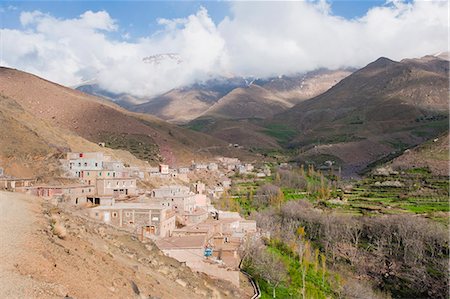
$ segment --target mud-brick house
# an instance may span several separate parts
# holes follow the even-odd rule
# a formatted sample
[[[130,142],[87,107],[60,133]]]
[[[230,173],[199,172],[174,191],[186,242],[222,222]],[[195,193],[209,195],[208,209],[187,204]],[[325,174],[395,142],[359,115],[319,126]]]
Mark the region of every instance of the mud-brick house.
[[[103,169],[105,170],[116,171],[120,171],[124,169],[125,167],[123,163],[124,162],[118,161],[104,161],[103,164]]]
[[[221,263],[217,257],[207,257],[206,251],[214,246],[211,244],[207,234],[190,234],[188,235],[173,237],[168,237],[156,240],[155,243],[164,254],[186,264],[186,266],[190,267],[193,271],[202,272],[210,276],[230,282],[237,287],[239,287],[239,271],[237,267],[228,267],[228,265]],[[213,256],[218,254],[214,248],[213,250]]]
[[[159,172],[162,174],[169,174],[169,165],[165,164],[159,164]]]
[[[95,186],[89,185],[41,185],[39,186],[23,187],[18,190],[20,192],[29,194],[40,197],[47,198],[52,198],[57,199],[61,202],[66,202],[74,205],[78,205],[87,202],[86,197],[95,194]]]
[[[131,195],[137,195],[136,179],[132,178],[97,178],[96,183],[96,187],[97,195],[102,196],[110,196],[117,197]]]
[[[159,188],[152,190],[151,194],[152,196],[157,198],[174,196],[190,194],[190,191],[189,187],[178,185],[170,185],[166,186],[163,186]]]
[[[0,190],[6,190],[15,192],[16,191],[20,191],[15,189],[17,189],[25,187],[31,187],[36,181],[35,179],[21,178],[8,178],[4,177],[6,178],[0,178]]]
[[[209,213],[206,209],[200,208],[195,208],[193,211],[189,212],[184,212],[181,216],[185,225],[187,225],[200,223],[204,221],[209,218]]]
[[[117,203],[110,206],[100,206],[90,209],[89,213],[91,217],[112,225],[129,229],[136,233],[141,234],[145,237],[159,236],[160,237],[169,237],[175,228],[175,213],[169,209],[156,204],[142,203]]]
[[[84,153],[74,153],[70,152],[72,153],[67,153],[67,160],[61,160],[62,165],[69,175],[73,177],[81,177],[81,171],[86,170],[103,170],[103,163],[105,158],[102,152]]]
[[[129,172],[124,169],[120,170],[83,170],[81,171],[81,175],[80,177],[83,182],[89,185],[96,185],[96,182],[98,178],[102,179],[102,178],[106,179],[115,178],[129,178]]]

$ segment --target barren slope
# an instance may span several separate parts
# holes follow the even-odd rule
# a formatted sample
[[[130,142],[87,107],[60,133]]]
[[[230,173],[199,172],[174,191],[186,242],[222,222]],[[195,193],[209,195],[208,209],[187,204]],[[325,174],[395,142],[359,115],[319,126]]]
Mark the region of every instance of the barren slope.
[[[171,164],[184,161],[189,161],[196,157],[195,152],[203,147],[222,146],[226,144],[207,136],[174,126],[152,117],[130,113],[111,103],[53,83],[23,72],[6,68],[0,68],[0,95],[16,102],[30,115],[44,121],[46,125],[63,129],[74,133],[93,142],[105,142],[113,148],[123,148],[129,150],[139,158],[150,161],[156,161],[162,159]],[[135,148],[126,148],[132,143],[137,143]]]

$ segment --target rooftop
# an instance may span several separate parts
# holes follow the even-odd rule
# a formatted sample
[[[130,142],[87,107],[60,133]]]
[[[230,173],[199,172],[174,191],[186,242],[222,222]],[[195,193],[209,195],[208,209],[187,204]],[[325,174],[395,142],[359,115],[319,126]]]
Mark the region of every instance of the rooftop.
[[[37,185],[32,187],[35,188],[41,188],[58,189],[65,189],[82,188],[95,188],[95,186],[93,185],[71,184],[73,185]]]
[[[203,248],[206,243],[206,235],[196,235],[194,236],[172,237],[160,239],[155,242],[159,249],[163,250],[178,249],[182,250],[187,249],[193,248],[191,249]]]
[[[150,209],[161,210],[167,209],[167,207],[164,207],[158,204],[142,203],[115,203],[114,205],[110,206],[100,206],[92,208],[92,209],[101,210],[106,210],[133,209],[137,209],[146,210]]]

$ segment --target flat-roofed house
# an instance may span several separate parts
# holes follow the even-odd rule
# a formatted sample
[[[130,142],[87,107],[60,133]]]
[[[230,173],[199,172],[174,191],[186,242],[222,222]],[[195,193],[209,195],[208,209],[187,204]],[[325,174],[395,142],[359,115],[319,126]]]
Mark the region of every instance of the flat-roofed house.
[[[70,176],[75,177],[81,177],[81,170],[103,170],[103,163],[105,158],[102,152],[84,153],[74,153],[70,152],[72,153],[67,153],[67,160],[60,160],[63,166]]]
[[[2,189],[10,191],[15,191],[20,188],[25,187],[29,187],[33,185],[36,181],[35,179],[23,178],[14,178],[2,177],[4,178],[0,178],[0,189]]]
[[[159,167],[159,172],[162,174],[169,174],[169,165],[165,164],[160,164]]]
[[[97,188],[97,195],[104,196],[110,196],[117,197],[131,195],[136,195],[137,193],[136,179],[132,178],[97,178],[96,184]]]
[[[74,205],[78,205],[87,202],[87,196],[92,196],[95,192],[95,186],[89,185],[76,184],[74,185],[43,185],[28,187],[24,187],[20,189],[20,193],[21,192],[29,194],[36,196],[51,199],[49,198],[57,199],[61,202],[63,201]]]
[[[143,203],[116,203],[110,206],[100,206],[90,209],[89,213],[91,217],[116,226],[129,229],[136,233],[141,234],[145,237],[150,237],[155,236],[166,237],[170,236],[175,227],[175,213],[168,208],[163,207],[157,204]]]
[[[96,181],[100,178],[100,179],[123,178],[129,178],[129,172],[124,169],[120,170],[82,170],[81,173],[80,177],[82,181],[86,184],[91,185],[96,185]]]
[[[125,167],[123,163],[124,162],[118,161],[104,161],[103,164],[103,169],[105,170],[118,171],[122,171]]]
[[[155,189],[151,192],[152,197],[166,197],[178,195],[183,195],[191,193],[189,187],[178,185],[169,185],[167,186],[163,186],[159,188]]]

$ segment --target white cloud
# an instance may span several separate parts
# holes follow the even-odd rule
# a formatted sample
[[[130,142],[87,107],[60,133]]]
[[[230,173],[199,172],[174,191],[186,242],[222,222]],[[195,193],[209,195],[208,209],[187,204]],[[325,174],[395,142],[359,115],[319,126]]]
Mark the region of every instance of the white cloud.
[[[203,7],[197,13],[180,19],[159,19],[161,31],[133,42],[126,38],[119,40],[111,37],[114,31],[126,37],[125,28],[119,28],[116,21],[105,11],[94,12],[87,11],[75,19],[59,19],[38,11],[21,13],[22,30],[0,29],[2,64],[25,70],[66,85],[75,85],[95,77],[101,86],[113,92],[127,92],[139,96],[159,94],[172,88],[221,75],[252,75],[260,77],[307,71],[322,67],[331,68],[363,66],[381,56],[397,59],[420,56],[446,50],[448,39],[447,1],[419,1],[407,3],[396,0],[370,10],[361,18],[349,20],[333,15],[328,3],[323,0],[315,2],[230,2],[230,15],[216,25]],[[177,53],[184,62],[180,63],[169,59],[156,64],[143,63],[142,58],[159,53]]]

